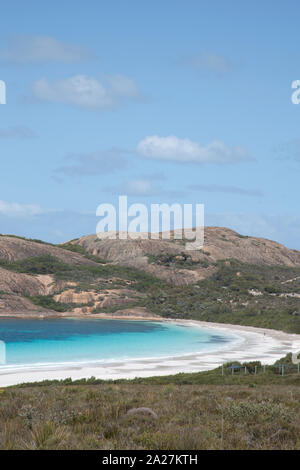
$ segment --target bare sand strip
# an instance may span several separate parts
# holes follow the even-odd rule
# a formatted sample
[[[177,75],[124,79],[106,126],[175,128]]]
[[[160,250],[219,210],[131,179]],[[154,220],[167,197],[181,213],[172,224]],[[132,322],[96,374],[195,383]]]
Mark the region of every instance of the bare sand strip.
[[[212,369],[228,361],[251,361],[258,360],[265,364],[271,364],[288,353],[300,351],[300,335],[286,333],[274,330],[234,325],[205,322],[190,320],[172,320],[171,322],[176,324],[199,327],[212,330],[216,333],[228,333],[236,335],[236,340],[226,346],[213,351],[203,351],[198,353],[171,357],[157,357],[141,359],[119,360],[112,360],[75,364],[66,363],[62,364],[32,365],[21,367],[0,366],[0,383],[1,387],[27,382],[57,379],[64,379],[70,377],[74,380],[93,376],[102,379],[111,379],[143,377],[167,375],[183,372],[197,372]],[[161,320],[169,322],[171,320]]]

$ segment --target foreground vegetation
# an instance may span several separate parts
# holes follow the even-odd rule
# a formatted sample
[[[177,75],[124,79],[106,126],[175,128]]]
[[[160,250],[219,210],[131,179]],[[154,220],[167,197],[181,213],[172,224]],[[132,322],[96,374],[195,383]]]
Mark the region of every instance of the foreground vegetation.
[[[105,382],[94,379],[73,382],[69,379],[11,387],[0,391],[0,449],[175,449],[179,450],[194,449],[300,449],[300,374],[294,373],[280,377],[276,367],[268,367],[265,373],[253,374],[253,364],[248,364],[249,375],[244,375],[240,373],[221,375],[221,369],[195,374],[179,374],[175,376]],[[157,415],[157,419],[144,415],[126,415],[129,409],[149,406]]]

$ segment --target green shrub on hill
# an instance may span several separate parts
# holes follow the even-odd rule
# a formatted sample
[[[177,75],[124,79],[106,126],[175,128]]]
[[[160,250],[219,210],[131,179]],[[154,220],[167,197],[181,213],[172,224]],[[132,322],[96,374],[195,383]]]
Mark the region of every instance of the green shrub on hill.
[[[66,271],[70,270],[70,265],[63,262],[57,258],[51,255],[46,254],[41,256],[33,257],[29,257],[24,259],[11,262],[4,260],[0,259],[0,266],[4,268],[15,272],[31,274],[54,274],[59,271]]]
[[[57,312],[64,312],[71,311],[74,306],[75,305],[63,303],[55,301],[53,297],[48,295],[42,296],[44,295],[36,295],[38,296],[34,296],[28,297],[34,304],[42,307],[46,309],[53,310]]]
[[[151,264],[155,264],[162,265],[168,267],[182,268],[186,269],[190,269],[198,267],[205,267],[205,268],[209,266],[209,262],[206,260],[200,260],[196,261],[192,260],[191,256],[183,252],[184,253],[178,254],[168,254],[152,255],[148,255],[148,262]]]

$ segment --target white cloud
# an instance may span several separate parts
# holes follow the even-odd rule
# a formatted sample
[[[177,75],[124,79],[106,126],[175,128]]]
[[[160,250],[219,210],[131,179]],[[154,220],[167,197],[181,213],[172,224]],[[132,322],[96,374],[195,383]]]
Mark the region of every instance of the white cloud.
[[[212,53],[203,52],[197,55],[189,56],[184,58],[182,62],[187,65],[199,71],[206,71],[214,74],[218,76],[222,76],[232,71],[234,67],[230,60],[223,56]]]
[[[13,217],[25,217],[37,215],[43,213],[42,209],[38,205],[34,204],[22,204],[14,202],[7,202],[0,200],[0,214],[3,215]]]
[[[27,63],[40,63],[46,61],[68,63],[73,63],[88,59],[90,55],[89,51],[83,47],[66,44],[52,37],[46,36],[37,36],[24,35],[20,36],[16,36],[8,47],[0,49],[0,60],[1,60],[26,64]]]
[[[156,135],[147,137],[138,143],[137,147],[137,151],[139,155],[146,158],[180,162],[183,163],[216,163],[220,164],[231,163],[254,160],[249,154],[247,150],[243,147],[228,147],[223,142],[215,141],[205,146],[199,144],[188,139],[181,139],[175,136],[162,137]]]
[[[121,104],[126,100],[139,100],[141,95],[133,80],[123,75],[105,76],[102,81],[95,78],[82,75],[78,75],[66,79],[62,79],[51,82],[45,79],[41,79],[33,83],[32,88],[34,97],[42,101],[62,103],[73,105],[90,110],[103,110],[110,109]]]

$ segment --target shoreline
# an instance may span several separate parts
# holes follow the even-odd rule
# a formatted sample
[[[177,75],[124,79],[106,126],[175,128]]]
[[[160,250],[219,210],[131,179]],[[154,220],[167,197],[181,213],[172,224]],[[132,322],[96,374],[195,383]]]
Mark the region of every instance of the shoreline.
[[[159,321],[170,320],[159,316],[149,314],[149,316],[139,309],[138,308],[136,314],[127,314],[116,312],[116,314],[110,313],[111,314],[101,313],[84,313],[64,312],[37,312],[17,313],[19,312],[6,313],[0,312],[0,320],[5,318],[28,319],[49,319],[53,318],[57,319],[62,318],[87,319],[106,319],[111,320],[115,319],[120,320],[129,320],[154,321]]]
[[[93,376],[100,379],[131,379],[137,377],[145,377],[177,374],[181,372],[191,373],[213,369],[226,362],[233,361],[243,362],[260,360],[263,364],[271,364],[288,353],[300,351],[300,335],[281,332],[283,331],[246,326],[181,319],[170,319],[161,317],[111,316],[99,314],[95,315],[74,315],[70,314],[54,316],[80,319],[89,318],[133,320],[144,321],[158,321],[202,328],[235,335],[241,341],[235,341],[229,345],[209,351],[165,357],[118,359],[113,359],[102,361],[78,363],[50,364],[46,366],[30,365],[25,368],[16,365],[10,368],[0,370],[0,388],[27,382],[36,382],[47,380],[71,378],[74,380]]]

